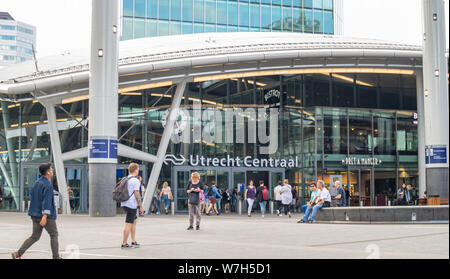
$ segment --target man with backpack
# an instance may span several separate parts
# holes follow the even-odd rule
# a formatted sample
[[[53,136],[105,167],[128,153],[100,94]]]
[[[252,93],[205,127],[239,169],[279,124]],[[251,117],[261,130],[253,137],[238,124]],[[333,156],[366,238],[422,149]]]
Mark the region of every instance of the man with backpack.
[[[256,196],[260,206],[262,218],[264,218],[266,210],[266,206],[269,199],[269,196],[268,191],[265,185],[264,186],[264,181],[260,180],[259,183],[260,185],[257,190],[257,196]]]
[[[123,249],[134,248],[139,248],[139,245],[136,240],[136,225],[138,216],[137,212],[138,205],[139,207],[140,214],[144,214],[146,210],[144,210],[139,192],[142,183],[138,180],[139,170],[139,165],[135,163],[131,163],[128,168],[129,172],[129,176],[120,181],[113,192],[113,196],[114,200],[121,202],[121,205],[126,213],[125,226],[123,233],[123,240],[121,248]],[[129,237],[131,233],[131,246],[127,243]]]

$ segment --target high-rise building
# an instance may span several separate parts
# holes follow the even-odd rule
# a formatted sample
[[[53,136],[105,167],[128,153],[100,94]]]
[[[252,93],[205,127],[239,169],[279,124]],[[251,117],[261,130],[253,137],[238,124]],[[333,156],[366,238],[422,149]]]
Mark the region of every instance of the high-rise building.
[[[33,26],[22,22],[16,21],[8,12],[0,12],[0,68],[3,67],[33,59],[33,47],[36,48],[36,28]]]
[[[324,34],[342,34],[342,0],[121,0],[122,40],[136,39],[146,37],[212,32],[290,32]]]

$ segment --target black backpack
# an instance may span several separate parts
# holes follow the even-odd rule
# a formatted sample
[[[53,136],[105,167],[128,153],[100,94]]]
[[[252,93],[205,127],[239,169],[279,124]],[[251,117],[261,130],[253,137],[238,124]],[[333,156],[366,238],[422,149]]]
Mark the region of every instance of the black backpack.
[[[129,194],[127,184],[128,180],[132,178],[136,178],[136,176],[131,176],[124,178],[116,184],[116,185],[113,192],[113,200],[120,202],[124,202],[129,200],[131,196]]]

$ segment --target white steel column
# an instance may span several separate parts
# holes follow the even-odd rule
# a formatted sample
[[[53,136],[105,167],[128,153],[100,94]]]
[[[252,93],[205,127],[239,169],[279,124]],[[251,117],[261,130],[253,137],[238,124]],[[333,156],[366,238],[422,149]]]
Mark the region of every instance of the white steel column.
[[[445,12],[444,0],[423,0],[424,32],[424,41],[423,65],[424,101],[425,123],[425,149],[427,154],[426,159],[426,175],[427,195],[439,195],[444,198],[448,198],[449,176],[448,150],[449,142],[449,111],[448,88],[448,77],[447,60],[445,56],[446,45]]]
[[[418,145],[418,170],[419,174],[418,185],[419,193],[418,191],[419,199],[423,197],[426,190],[426,178],[425,155],[425,126],[424,103],[423,80],[423,70],[416,70],[417,109],[418,125],[417,123]]]
[[[62,210],[63,214],[71,214],[71,209],[69,205],[69,200],[67,188],[67,184],[66,180],[61,148],[59,133],[57,128],[56,113],[55,108],[53,104],[44,104],[47,113],[48,125],[50,134],[51,146],[56,175],[58,186],[59,191],[62,196]]]
[[[178,84],[174,96],[168,117],[167,118],[166,125],[161,138],[156,157],[158,157],[152,168],[145,193],[143,205],[145,210],[149,212],[156,184],[159,177],[163,162],[164,161],[168,145],[173,132],[174,123],[176,119],[180,105],[186,86],[186,80],[184,80]]]
[[[89,167],[89,211],[91,217],[108,217],[116,215],[116,203],[112,198],[112,193],[116,180],[117,148],[118,120],[118,54],[119,32],[119,0],[93,0],[92,5],[92,19],[90,65],[89,96],[89,155],[88,159]]]

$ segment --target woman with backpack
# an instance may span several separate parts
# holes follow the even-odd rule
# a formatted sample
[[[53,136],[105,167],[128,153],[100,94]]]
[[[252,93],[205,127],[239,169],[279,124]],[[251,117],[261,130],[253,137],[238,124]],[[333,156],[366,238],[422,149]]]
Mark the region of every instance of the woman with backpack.
[[[231,196],[229,192],[229,188],[225,189],[222,195],[223,196],[224,208],[226,214],[230,213]]]
[[[259,203],[261,212],[262,218],[264,218],[266,210],[267,203],[269,198],[268,197],[268,191],[265,185],[264,186],[264,181],[260,180],[259,183],[260,185],[257,190],[257,199]]]
[[[210,212],[212,208],[215,211],[216,215],[220,215],[220,214],[217,208],[216,199],[217,198],[221,199],[222,197],[218,191],[216,186],[215,185],[214,181],[213,180],[213,184],[209,189],[207,194],[209,198],[210,204],[210,205],[207,210],[206,215],[210,216]]]
[[[245,200],[247,200],[248,204],[248,217],[251,217],[251,213],[254,202],[256,195],[256,188],[255,188],[253,180],[249,180],[249,185],[246,190],[244,196],[245,194]]]

